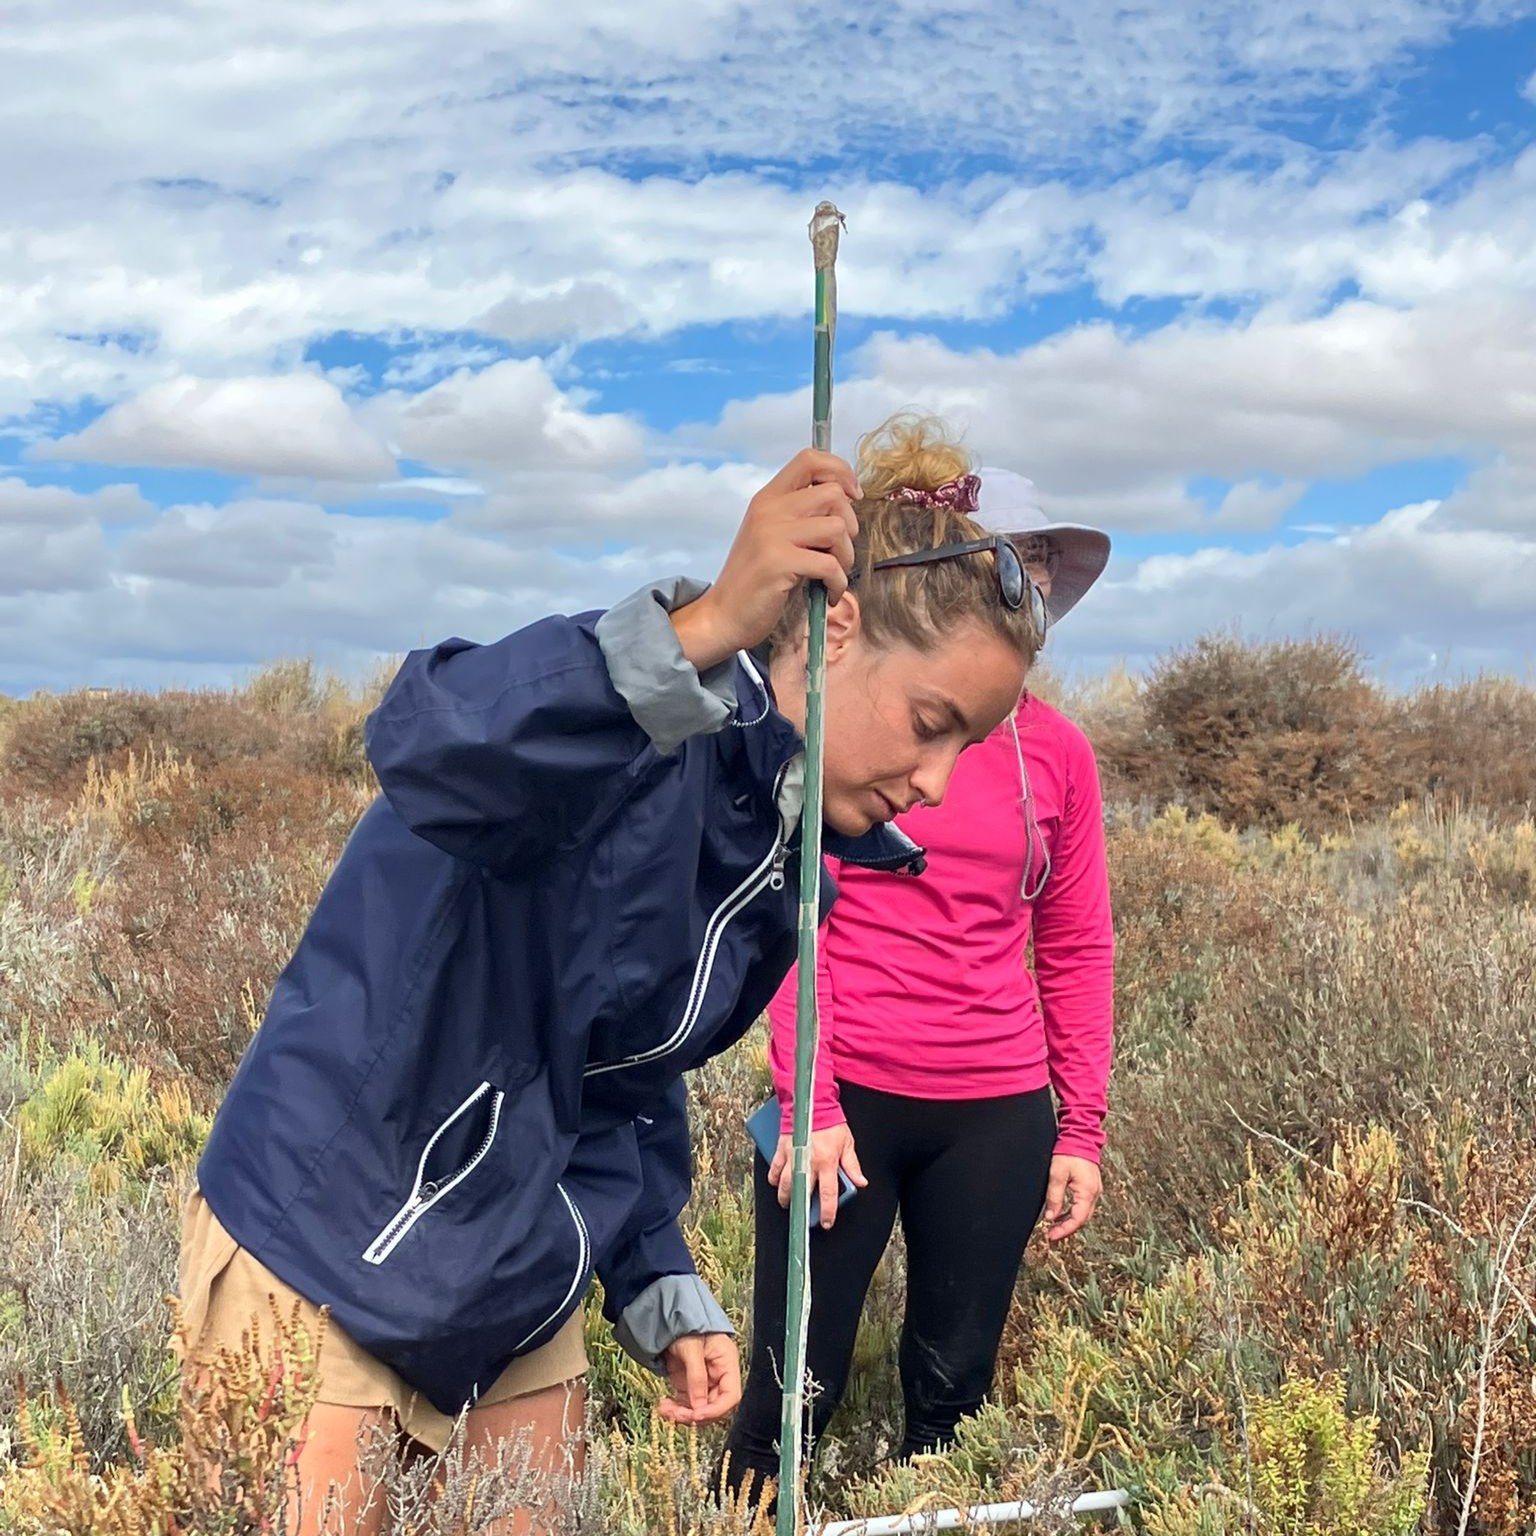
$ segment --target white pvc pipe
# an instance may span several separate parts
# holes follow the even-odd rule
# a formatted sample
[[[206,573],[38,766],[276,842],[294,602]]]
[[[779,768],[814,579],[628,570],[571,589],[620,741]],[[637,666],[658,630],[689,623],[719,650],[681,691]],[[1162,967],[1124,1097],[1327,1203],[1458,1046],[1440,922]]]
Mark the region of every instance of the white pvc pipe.
[[[813,1527],[807,1536],[917,1536],[927,1532],[957,1529],[970,1525],[1003,1525],[1033,1520],[1039,1512],[1037,1506],[1027,1501],[975,1506],[968,1510],[950,1509],[833,1522]],[[1127,1490],[1117,1489],[1083,1494],[1072,1503],[1069,1510],[1073,1515],[1106,1512],[1123,1507],[1131,1500]]]

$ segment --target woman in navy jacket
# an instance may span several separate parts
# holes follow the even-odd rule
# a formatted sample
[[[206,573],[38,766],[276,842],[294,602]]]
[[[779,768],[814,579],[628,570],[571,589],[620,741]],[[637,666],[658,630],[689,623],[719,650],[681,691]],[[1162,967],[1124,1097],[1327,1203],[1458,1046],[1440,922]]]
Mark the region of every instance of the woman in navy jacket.
[[[595,1273],[621,1344],[672,1383],[663,1412],[685,1424],[720,1418],[739,1400],[739,1365],[729,1322],[696,1273],[679,1228],[691,1168],[681,1073],[734,1042],[758,1017],[793,959],[803,740],[803,580],[823,579],[830,592],[825,820],[831,852],[897,868],[921,862],[889,819],[920,800],[938,801],[961,748],[985,737],[1016,703],[1034,643],[1013,572],[995,547],[953,548],[982,535],[963,515],[890,501],[865,503],[845,461],[806,451],[754,497],[717,583],[657,582],[603,614],[548,618],[491,645],[452,640],[409,657],[367,726],[367,750],[383,790],[348,842],[217,1116],[187,1213],[182,1284],[195,1341],[238,1339],[241,1299],[266,1291],[331,1311],[319,1396],[298,1467],[311,1531],[327,1483],[345,1483],[352,1531],[376,1529],[355,1464],[360,1430],[390,1416],[430,1446],[466,1407],[469,1443],[488,1445],[524,1429],[553,1463],[580,1429],[579,1302]],[[747,652],[777,633],[767,675]]]

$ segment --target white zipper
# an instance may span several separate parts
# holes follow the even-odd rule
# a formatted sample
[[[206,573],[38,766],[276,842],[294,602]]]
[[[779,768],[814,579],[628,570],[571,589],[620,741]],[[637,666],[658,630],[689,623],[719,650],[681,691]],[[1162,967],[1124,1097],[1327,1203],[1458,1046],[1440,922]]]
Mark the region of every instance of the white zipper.
[[[790,828],[781,808],[779,832],[769,853],[752,872],[717,908],[707,923],[702,947],[696,964],[687,1005],[678,1025],[666,1042],[640,1053],[612,1061],[588,1066],[583,1076],[591,1077],[645,1063],[672,1053],[684,1043],[696,1025],[704,1003],[720,941],[727,926],[765,887],[780,891],[785,885],[784,867],[788,856]],[[787,771],[787,766],[779,772],[775,787],[776,802]]]
[[[564,1202],[575,1225],[579,1241],[578,1261],[571,1284],[558,1307],[517,1345],[514,1354],[522,1352],[535,1337],[564,1313],[570,1305],[577,1292],[586,1280],[590,1264],[590,1238],[585,1222],[579,1210],[561,1183],[557,1182],[556,1191]]]
[[[365,1262],[379,1266],[385,1261],[421,1217],[471,1173],[488,1154],[497,1134],[504,1093],[487,1081],[481,1083],[432,1135],[422,1152],[410,1196],[402,1207],[363,1253]],[[433,1148],[450,1127],[488,1094],[493,1094],[489,1127],[483,1141],[472,1157],[449,1178],[441,1182],[425,1180],[425,1170]]]
[[[789,851],[787,841],[782,842],[772,860],[772,865],[768,882],[769,888],[777,892],[783,890],[786,882],[785,867]]]

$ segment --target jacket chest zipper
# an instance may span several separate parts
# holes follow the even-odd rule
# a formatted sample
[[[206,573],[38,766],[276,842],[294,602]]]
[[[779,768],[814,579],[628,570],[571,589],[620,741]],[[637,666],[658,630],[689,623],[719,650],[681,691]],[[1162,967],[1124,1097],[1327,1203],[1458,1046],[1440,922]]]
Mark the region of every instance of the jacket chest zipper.
[[[778,834],[768,854],[742,883],[716,909],[708,921],[683,1016],[670,1037],[660,1045],[628,1057],[587,1066],[584,1076],[591,1077],[652,1061],[673,1053],[685,1043],[695,1027],[702,1009],[721,939],[730,922],[765,888],[780,892],[785,886],[785,864],[788,858],[790,830],[787,820],[780,809]],[[777,803],[788,767],[780,770],[775,786],[774,798]]]

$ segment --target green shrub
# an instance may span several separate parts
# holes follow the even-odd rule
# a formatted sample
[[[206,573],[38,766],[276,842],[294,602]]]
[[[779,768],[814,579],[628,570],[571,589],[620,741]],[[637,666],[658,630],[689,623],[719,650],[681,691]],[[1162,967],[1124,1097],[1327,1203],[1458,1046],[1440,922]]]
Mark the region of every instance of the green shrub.
[[[194,1110],[185,1083],[176,1080],[155,1085],[147,1068],[129,1066],[92,1043],[70,1052],[47,1072],[17,1112],[22,1153],[31,1167],[42,1168],[63,1157],[83,1165],[94,1188],[113,1191],[126,1182],[139,1183],[158,1170],[186,1171],[200,1153],[210,1127],[210,1118]]]

